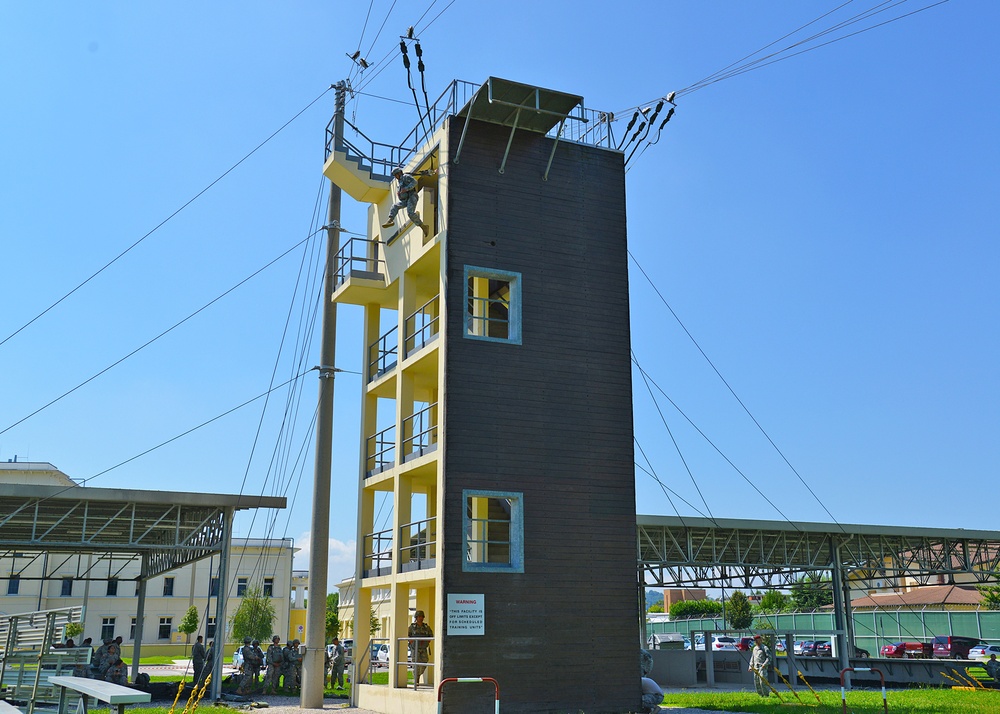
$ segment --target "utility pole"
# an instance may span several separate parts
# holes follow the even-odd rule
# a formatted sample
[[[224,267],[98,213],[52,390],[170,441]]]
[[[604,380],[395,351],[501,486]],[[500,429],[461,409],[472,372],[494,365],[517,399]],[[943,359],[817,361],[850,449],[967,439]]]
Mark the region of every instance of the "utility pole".
[[[320,363],[319,370],[319,399],[317,419],[316,447],[306,626],[300,706],[304,709],[321,709],[323,705],[325,670],[325,636],[327,593],[332,459],[332,445],[337,308],[332,299],[335,285],[335,259],[339,249],[339,240],[341,209],[341,189],[331,181],[327,226],[327,247]],[[340,81],[335,88],[335,129],[337,138],[342,136],[346,83]]]

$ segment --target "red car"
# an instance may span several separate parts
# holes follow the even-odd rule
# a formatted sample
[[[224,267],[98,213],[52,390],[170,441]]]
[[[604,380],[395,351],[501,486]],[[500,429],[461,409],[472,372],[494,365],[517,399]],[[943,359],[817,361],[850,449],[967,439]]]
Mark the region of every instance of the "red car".
[[[752,649],[754,645],[754,637],[740,637],[736,644],[736,649],[743,651],[748,651]]]
[[[880,653],[883,658],[929,658],[932,653],[932,645],[929,643],[913,642],[899,642],[885,645],[881,649]]]

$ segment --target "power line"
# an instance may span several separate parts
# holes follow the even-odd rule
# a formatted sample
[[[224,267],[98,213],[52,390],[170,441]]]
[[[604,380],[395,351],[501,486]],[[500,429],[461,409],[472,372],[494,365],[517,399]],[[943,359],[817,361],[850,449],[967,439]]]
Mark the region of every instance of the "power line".
[[[127,254],[160,228],[199,198],[253,155],[323,97],[333,87],[329,87],[318,96],[288,120],[247,154],[149,231],[99,269],[15,331],[0,341],[1,346],[46,314],[60,304]]]
[[[176,323],[87,379],[39,408],[0,431],[0,435],[15,427],[66,397],[120,364],[171,332],[250,280],[287,255],[296,248],[309,240],[307,237],[278,256],[265,265],[231,287],[209,302],[188,315]]]

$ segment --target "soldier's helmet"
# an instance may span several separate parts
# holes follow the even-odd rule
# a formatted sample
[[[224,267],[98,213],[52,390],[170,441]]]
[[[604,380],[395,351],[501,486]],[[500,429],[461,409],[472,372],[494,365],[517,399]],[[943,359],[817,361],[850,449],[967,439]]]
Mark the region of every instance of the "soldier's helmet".
[[[275,634],[272,638],[272,642],[276,643],[280,642],[280,636],[276,635]]]
[[[298,647],[296,646],[300,645],[300,641],[297,639],[293,639],[292,644],[292,645]]]
[[[404,172],[402,168],[398,166],[394,168],[393,169],[391,173],[394,177],[395,176],[403,175]]]
[[[255,640],[252,641],[252,645],[256,647],[257,646],[259,646],[260,642],[260,641],[255,639]]]
[[[252,640],[251,639],[250,637],[244,637],[243,642],[245,644],[250,644]]]

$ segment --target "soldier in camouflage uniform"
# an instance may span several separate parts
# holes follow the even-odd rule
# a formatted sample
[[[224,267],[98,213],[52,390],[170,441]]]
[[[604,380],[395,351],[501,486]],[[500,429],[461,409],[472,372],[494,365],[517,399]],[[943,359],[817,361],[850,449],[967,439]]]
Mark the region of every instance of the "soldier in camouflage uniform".
[[[297,684],[296,678],[295,661],[297,657],[297,653],[294,646],[295,640],[286,643],[282,651],[282,683],[283,689],[287,692],[292,691]]]
[[[416,610],[414,615],[415,621],[408,627],[408,638],[433,638],[433,631],[424,621],[425,613],[421,610]],[[409,646],[414,655],[413,662],[418,663],[427,663],[429,659],[429,648],[431,644],[429,640],[411,640]],[[426,667],[416,663],[414,667],[414,686],[418,685],[422,676],[426,680]]]
[[[244,643],[241,652],[243,660],[242,669],[242,676],[237,691],[238,694],[248,694],[253,680],[252,674],[253,668],[253,663],[256,657],[250,636],[243,639]]]
[[[91,669],[95,677],[100,674],[101,668],[107,655],[108,648],[114,641],[110,639],[105,639],[101,647],[96,650],[91,659]]]
[[[105,681],[124,686],[128,685],[128,671],[127,666],[116,653],[109,661],[107,669],[104,677]]]
[[[280,638],[277,634],[272,637],[272,643],[268,648],[265,657],[267,667],[264,680],[264,693],[274,693],[278,688],[279,684],[279,680],[282,674],[283,652],[280,643]]]
[[[265,666],[264,653],[261,649],[259,640],[255,639],[252,642],[255,657],[254,658],[253,671],[254,683],[257,684],[260,682],[260,672]]]
[[[107,680],[107,673],[110,668],[116,661],[120,661],[120,652],[116,643],[112,640],[106,647],[105,655],[102,659],[98,671],[99,675],[99,679]]]

